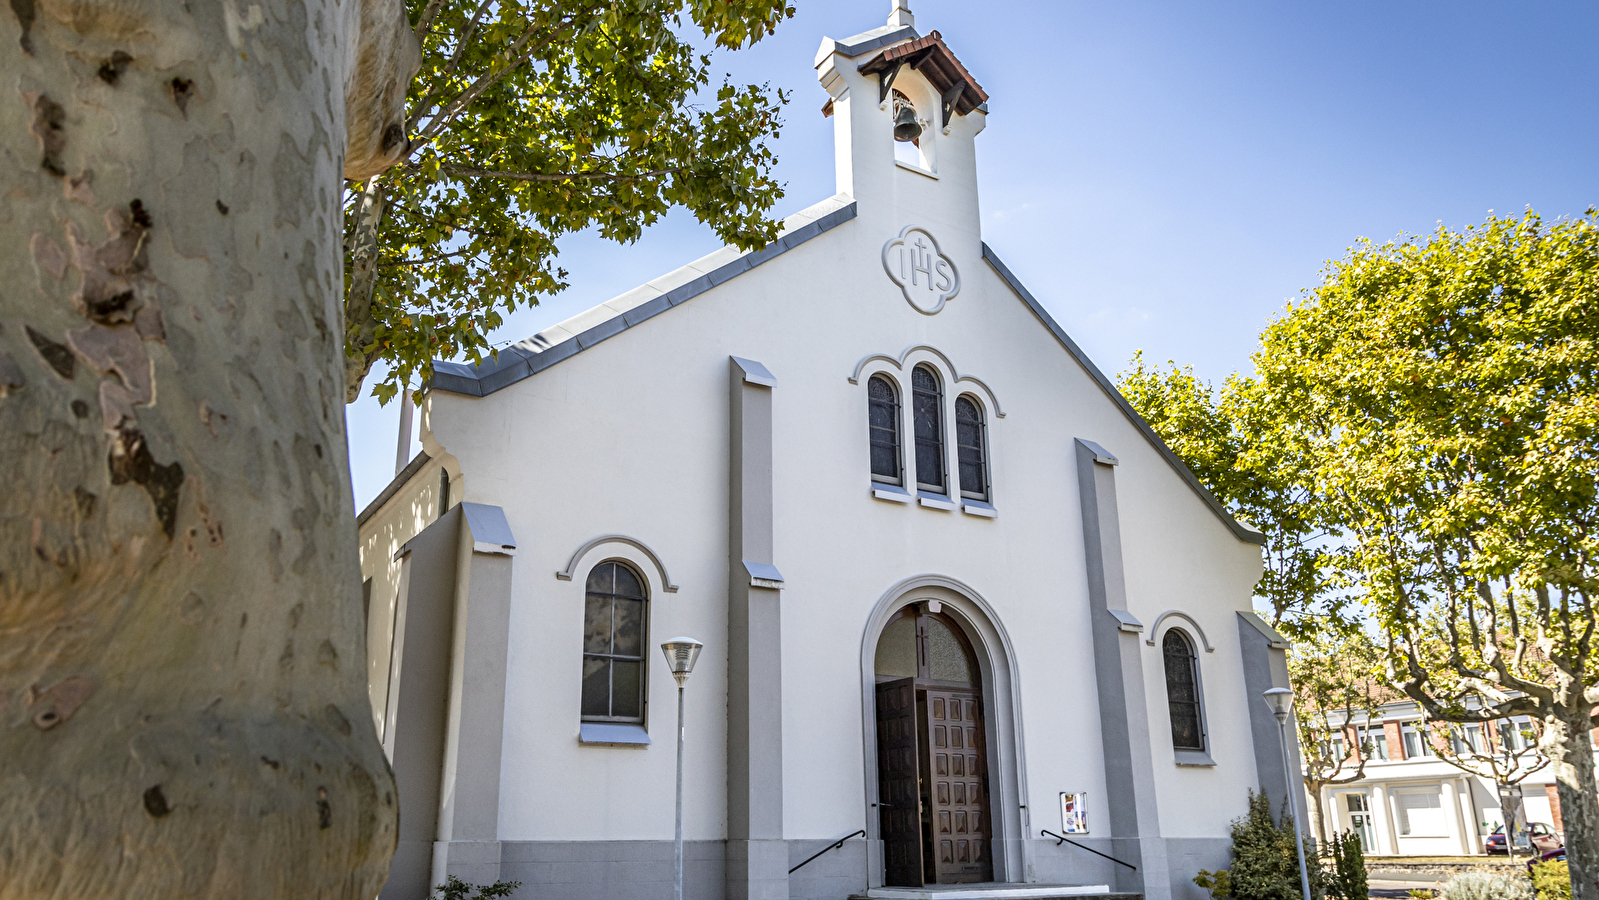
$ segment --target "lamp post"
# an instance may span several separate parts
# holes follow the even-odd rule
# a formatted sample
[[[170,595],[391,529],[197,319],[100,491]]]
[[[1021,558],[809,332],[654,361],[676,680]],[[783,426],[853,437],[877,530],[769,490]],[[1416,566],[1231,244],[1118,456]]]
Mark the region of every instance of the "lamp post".
[[[661,646],[678,687],[677,753],[675,830],[674,843],[674,900],[682,900],[684,859],[683,850],[683,761],[684,739],[684,685],[703,647],[703,643],[688,637],[677,637],[664,642]]]
[[[1293,703],[1292,689],[1277,687],[1263,691],[1263,698],[1273,712],[1279,724],[1280,742],[1285,774],[1285,784],[1294,820],[1294,831],[1301,881],[1303,900],[1311,900],[1311,895],[1302,834],[1303,818],[1299,811],[1299,803],[1292,775],[1292,766],[1288,750],[1287,725]]]

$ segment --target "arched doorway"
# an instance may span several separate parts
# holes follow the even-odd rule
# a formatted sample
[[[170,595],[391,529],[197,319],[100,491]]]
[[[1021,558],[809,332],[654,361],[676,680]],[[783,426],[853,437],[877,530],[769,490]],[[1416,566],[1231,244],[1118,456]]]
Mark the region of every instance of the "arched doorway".
[[[976,653],[957,620],[943,613],[940,601],[904,605],[889,618],[878,638],[873,659],[879,823],[879,837],[883,842],[884,884],[898,886],[987,882],[994,878],[987,741],[981,670]]]

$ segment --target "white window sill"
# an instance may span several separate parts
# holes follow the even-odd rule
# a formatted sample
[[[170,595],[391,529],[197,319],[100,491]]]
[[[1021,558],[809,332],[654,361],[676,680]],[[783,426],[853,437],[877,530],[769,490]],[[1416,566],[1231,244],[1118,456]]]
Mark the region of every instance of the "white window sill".
[[[637,724],[584,722],[580,724],[579,741],[584,744],[616,746],[646,746],[652,743],[645,727]]]
[[[909,493],[899,486],[882,483],[872,483],[872,495],[877,499],[899,503],[909,503],[912,499]]]
[[[1175,749],[1176,765],[1190,767],[1214,767],[1217,765],[1207,752],[1201,751]]]
[[[918,492],[917,496],[920,504],[925,507],[947,511],[953,511],[957,508],[955,503],[944,495]]]
[[[896,158],[895,165],[901,168],[929,178],[935,180],[939,180],[939,176],[934,172],[925,169],[920,166],[897,159]]]
[[[963,512],[969,515],[991,518],[997,518],[997,510],[991,504],[981,501],[963,499],[961,505]]]

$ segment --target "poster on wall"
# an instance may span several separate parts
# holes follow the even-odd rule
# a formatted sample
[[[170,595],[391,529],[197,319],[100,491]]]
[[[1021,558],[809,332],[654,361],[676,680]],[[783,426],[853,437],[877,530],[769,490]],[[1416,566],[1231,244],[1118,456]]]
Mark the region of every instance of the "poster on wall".
[[[1062,792],[1060,796],[1062,820],[1062,830],[1064,834],[1085,834],[1089,832],[1086,805],[1086,792]]]

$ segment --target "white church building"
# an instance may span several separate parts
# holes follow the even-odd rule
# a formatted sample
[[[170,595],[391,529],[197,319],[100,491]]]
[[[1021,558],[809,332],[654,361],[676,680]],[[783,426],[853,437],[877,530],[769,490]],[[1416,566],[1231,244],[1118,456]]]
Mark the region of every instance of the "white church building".
[[[759,252],[717,251],[523,341],[478,367],[440,362],[420,410],[423,448],[359,518],[368,603],[370,690],[375,722],[400,786],[401,838],[383,898],[419,900],[451,873],[472,882],[522,881],[517,898],[600,900],[672,896],[677,694],[659,643],[686,634],[705,644],[686,689],[685,896],[696,900],[938,896],[953,883],[981,896],[1034,898],[1136,893],[1152,900],[1204,900],[1192,875],[1229,865],[1228,828],[1256,789],[1280,804],[1286,780],[1277,724],[1260,693],[1286,684],[1285,641],[1250,610],[1263,538],[1228,517],[981,237],[976,152],[989,97],[937,32],[922,33],[900,0],[886,26],[821,45],[814,68],[836,130],[837,193],[787,219],[781,239]]]

